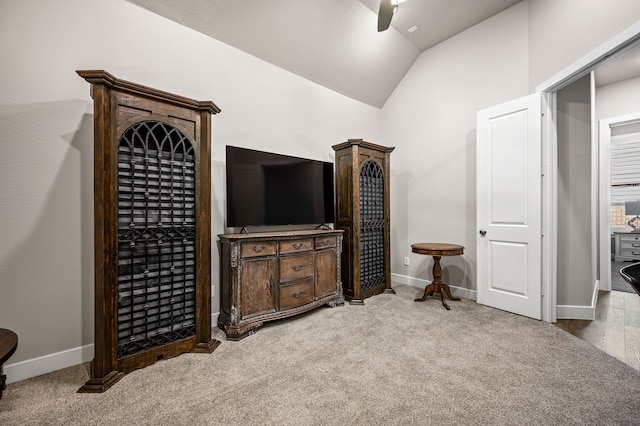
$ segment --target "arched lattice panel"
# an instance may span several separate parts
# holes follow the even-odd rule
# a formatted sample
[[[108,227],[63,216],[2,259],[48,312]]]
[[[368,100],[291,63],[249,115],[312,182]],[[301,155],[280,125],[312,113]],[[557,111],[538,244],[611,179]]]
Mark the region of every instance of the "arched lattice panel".
[[[195,154],[191,142],[176,128],[158,121],[144,121],[136,124],[125,131],[120,139],[118,151],[118,303],[117,307],[118,337],[118,358],[124,357],[183,338],[195,336],[196,299],[195,219]]]
[[[360,290],[367,290],[377,287],[385,283],[385,194],[385,182],[383,169],[374,161],[367,161],[362,166],[359,177],[360,195]]]

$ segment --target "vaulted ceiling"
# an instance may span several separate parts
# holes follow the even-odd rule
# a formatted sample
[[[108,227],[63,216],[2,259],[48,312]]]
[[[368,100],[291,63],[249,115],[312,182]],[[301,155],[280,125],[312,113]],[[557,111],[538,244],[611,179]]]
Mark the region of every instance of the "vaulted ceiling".
[[[377,17],[380,0],[127,0],[132,3],[186,26],[344,95],[376,107],[382,106],[422,51],[437,44],[515,4],[521,0],[406,0],[400,3],[388,31],[377,32]],[[412,33],[407,30],[417,27]]]
[[[344,95],[376,107],[382,107],[421,52],[516,4],[522,0],[401,0],[388,31],[377,32],[377,16],[381,0],[127,0],[132,3],[181,24]],[[640,48],[635,48],[602,66],[596,71],[596,84],[603,85],[640,75]]]

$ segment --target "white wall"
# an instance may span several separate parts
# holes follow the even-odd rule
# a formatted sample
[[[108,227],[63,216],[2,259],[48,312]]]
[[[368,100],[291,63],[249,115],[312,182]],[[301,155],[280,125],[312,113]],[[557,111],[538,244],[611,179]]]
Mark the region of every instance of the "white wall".
[[[444,242],[465,245],[465,256],[442,259],[443,280],[454,286],[475,290],[476,252],[476,178],[476,113],[480,109],[527,94],[528,74],[528,18],[526,3],[521,3],[422,53],[383,108],[384,118],[383,129],[385,143],[398,147],[391,155],[391,170],[392,270],[398,279],[405,277],[430,280],[433,262],[430,258],[411,253],[410,244],[420,242]],[[407,267],[402,264],[403,256],[410,256],[411,265]]]
[[[529,89],[534,92],[535,87],[558,73],[635,23],[640,20],[640,1],[634,0],[525,0],[529,8],[529,62],[530,66]]]
[[[475,248],[475,157],[476,113],[480,109],[519,97],[534,91],[536,86],[555,75],[610,39],[640,20],[640,1],[575,0],[525,0],[502,13],[422,53],[383,108],[384,144],[398,146],[392,155],[392,270],[396,279],[416,284],[420,279],[430,279],[432,262],[410,252],[410,244],[422,241],[441,241],[466,245],[464,257],[442,260],[451,285],[475,290],[476,255]],[[411,265],[407,267],[401,263],[404,256],[410,256]]]
[[[90,85],[74,72],[78,69],[104,69],[120,78],[199,100],[213,100],[223,111],[212,118],[213,172],[213,293],[212,312],[218,312],[218,265],[215,235],[224,231],[224,146],[228,144],[329,161],[333,161],[332,145],[354,137],[379,142],[381,138],[381,111],[343,96],[122,0],[3,1],[0,16],[0,145],[2,149],[0,163],[0,327],[12,329],[19,335],[19,346],[8,367],[10,381],[39,373],[38,366],[51,369],[60,368],[70,359],[81,361],[80,346],[92,355],[93,327],[93,120]],[[47,367],[47,357],[60,352],[51,366]]]
[[[630,114],[640,112],[640,77],[638,77],[596,88],[595,100],[596,112],[596,121]]]
[[[597,214],[592,209],[592,182],[591,99],[591,76],[587,75],[559,91],[557,95],[558,195],[558,230],[557,301],[558,305],[576,306],[591,306],[595,282],[592,250],[597,239],[593,232],[592,225],[593,215]]]

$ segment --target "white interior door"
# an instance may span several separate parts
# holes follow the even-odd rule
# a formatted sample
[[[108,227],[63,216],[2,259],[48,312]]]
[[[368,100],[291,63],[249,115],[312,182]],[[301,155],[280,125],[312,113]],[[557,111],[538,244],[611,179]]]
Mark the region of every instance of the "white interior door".
[[[537,93],[532,95],[479,111],[477,129],[477,224],[478,228],[477,245],[478,272],[477,299],[478,303],[541,320],[542,229],[541,122],[541,95]]]

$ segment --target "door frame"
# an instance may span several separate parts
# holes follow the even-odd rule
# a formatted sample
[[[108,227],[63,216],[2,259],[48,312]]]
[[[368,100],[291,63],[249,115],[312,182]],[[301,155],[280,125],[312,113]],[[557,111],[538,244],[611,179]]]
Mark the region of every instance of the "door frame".
[[[542,232],[543,236],[542,253],[542,321],[557,322],[557,267],[558,205],[557,201],[558,191],[557,181],[558,171],[557,165],[556,98],[557,91],[563,88],[589,73],[600,65],[640,43],[640,21],[615,36],[555,75],[536,87],[536,92],[540,92],[543,100],[542,113],[542,168],[543,172],[542,205]],[[599,246],[593,248],[602,257],[598,247],[602,245],[599,241],[595,241]],[[595,234],[601,236],[595,240],[601,240],[602,228]],[[600,275],[604,272],[600,268]]]
[[[611,234],[610,218],[611,184],[611,178],[610,174],[611,164],[611,151],[612,129],[614,127],[640,122],[640,112],[633,113],[599,120],[599,201],[599,225],[600,245],[599,249],[601,277],[606,277],[606,280],[600,279],[601,286],[600,290],[611,291],[611,246],[610,242]]]

